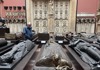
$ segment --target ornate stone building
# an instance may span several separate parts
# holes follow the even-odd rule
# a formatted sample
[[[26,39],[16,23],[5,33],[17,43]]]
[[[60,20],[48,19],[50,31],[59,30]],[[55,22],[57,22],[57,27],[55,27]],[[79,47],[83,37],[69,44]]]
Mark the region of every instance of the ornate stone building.
[[[26,22],[31,22],[32,24],[32,28],[37,32],[48,32],[61,33],[65,33],[69,31],[76,32],[82,32],[93,33],[97,30],[98,32],[99,28],[98,27],[94,27],[96,26],[95,24],[96,20],[96,16],[99,0],[68,0],[0,0],[0,17],[4,18],[6,21],[6,25],[10,28],[10,32],[13,33],[22,31],[22,28],[25,26]],[[77,18],[77,22],[79,23],[76,23],[76,16]],[[81,20],[82,22],[79,21]],[[26,5],[26,9],[25,7]]]
[[[33,29],[38,32],[52,32],[57,34],[61,33],[60,34],[68,32],[68,31],[75,32],[76,15],[77,4],[77,0],[26,0],[26,8],[27,18],[27,22],[31,22],[32,24]]]

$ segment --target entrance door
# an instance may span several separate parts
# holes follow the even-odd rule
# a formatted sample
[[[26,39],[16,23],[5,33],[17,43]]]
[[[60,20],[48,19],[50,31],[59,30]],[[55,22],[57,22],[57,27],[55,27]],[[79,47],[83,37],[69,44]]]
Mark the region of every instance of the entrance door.
[[[33,22],[35,29],[36,32],[41,32],[39,33],[44,32],[52,32],[57,33],[55,34],[62,33],[60,34],[67,32],[68,31],[68,27],[69,15],[69,0],[33,0]]]

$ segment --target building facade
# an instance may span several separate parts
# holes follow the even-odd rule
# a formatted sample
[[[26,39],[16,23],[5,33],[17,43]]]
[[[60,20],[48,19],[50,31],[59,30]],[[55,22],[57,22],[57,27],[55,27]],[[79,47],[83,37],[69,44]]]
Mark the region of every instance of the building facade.
[[[26,22],[26,18],[27,20],[27,22],[31,22],[32,24],[33,29],[37,32],[52,32],[54,30],[55,33],[63,33],[68,31],[77,32],[81,32],[94,33],[96,28],[95,29],[96,24],[95,26],[96,21],[96,17],[98,6],[99,0],[76,0],[78,1],[72,0],[62,0],[64,1],[58,0],[50,0],[52,2],[49,2],[49,0],[36,0],[32,0],[32,2],[28,2],[31,0],[27,1],[29,0],[0,0],[0,17],[4,18],[6,21],[6,25],[10,28],[10,32],[12,33],[15,32],[19,32],[23,30],[21,29],[25,26]],[[77,12],[77,24],[76,21],[76,15],[75,15]],[[29,8],[26,10],[25,5]],[[51,9],[50,9],[46,9],[50,7],[51,5]],[[31,3],[29,5],[31,6],[28,6],[27,5],[29,4],[27,3]],[[75,5],[73,6],[73,8],[71,4]],[[53,12],[55,15],[55,16],[52,14]],[[31,16],[33,17],[29,17],[29,15]],[[51,23],[55,23],[54,25]],[[81,27],[82,25],[83,27],[83,28]],[[36,9],[39,8],[38,10]],[[29,14],[26,13],[28,12]],[[49,12],[49,17],[48,15]],[[47,19],[50,18],[49,20]],[[64,24],[59,24],[62,23]],[[74,16],[73,14],[74,12]],[[72,2],[74,3],[71,3]],[[32,6],[34,7],[31,7]],[[51,10],[51,13],[50,11]],[[69,10],[71,11],[68,11]],[[32,14],[34,15],[31,15]],[[66,19],[67,18],[69,19]],[[43,24],[40,24],[41,23]],[[47,23],[49,24],[46,24]],[[56,29],[53,29],[54,28]]]
[[[76,14],[76,10],[77,8],[76,9],[77,4],[77,0],[26,0],[26,8],[27,18],[27,22],[31,22],[33,27],[36,32],[52,32],[56,34],[63,34],[70,31],[73,32],[75,32]]]
[[[25,1],[23,0],[15,0],[17,1],[13,0],[3,0],[3,2],[0,2],[0,17],[4,19],[5,19],[6,26],[10,28],[10,32],[13,33],[18,32],[22,32],[23,28],[24,27],[26,23],[26,19],[25,8]]]
[[[91,33],[95,33],[96,31],[96,19],[97,11],[99,4],[99,0],[91,0],[93,1],[89,0],[78,0],[78,4],[77,17],[76,30],[78,32],[82,32]]]

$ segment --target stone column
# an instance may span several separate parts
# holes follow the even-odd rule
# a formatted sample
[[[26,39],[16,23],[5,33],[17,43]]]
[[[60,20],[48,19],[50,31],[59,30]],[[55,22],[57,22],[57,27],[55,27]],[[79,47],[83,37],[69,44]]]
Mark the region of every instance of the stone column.
[[[70,8],[69,12],[70,10],[69,19],[69,26],[68,27],[69,31],[74,32],[75,32],[76,20],[77,12],[76,14],[77,10],[77,0],[70,0]]]
[[[50,0],[48,6],[48,29],[49,33],[52,32],[54,32],[54,0]]]
[[[95,34],[96,33],[100,32],[100,0],[99,1],[98,0],[99,4],[96,16],[96,29],[95,32],[96,30]]]
[[[34,19],[33,12],[33,0],[31,0],[31,11],[30,9],[31,15],[31,20],[30,20],[32,25],[32,29],[35,30],[35,27],[33,19]]]
[[[31,22],[31,15],[32,17],[31,12],[31,0],[26,0],[26,13],[27,19],[27,23],[30,22]]]
[[[54,15],[52,14],[53,15],[48,15],[48,31],[50,32],[54,32]]]

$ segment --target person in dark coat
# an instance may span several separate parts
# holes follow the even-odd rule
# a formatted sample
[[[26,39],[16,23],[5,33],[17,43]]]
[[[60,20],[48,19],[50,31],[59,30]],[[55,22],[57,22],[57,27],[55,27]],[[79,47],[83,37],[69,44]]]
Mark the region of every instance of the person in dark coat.
[[[32,40],[33,36],[32,29],[30,21],[23,29],[23,32],[25,40],[30,39],[28,40]]]

